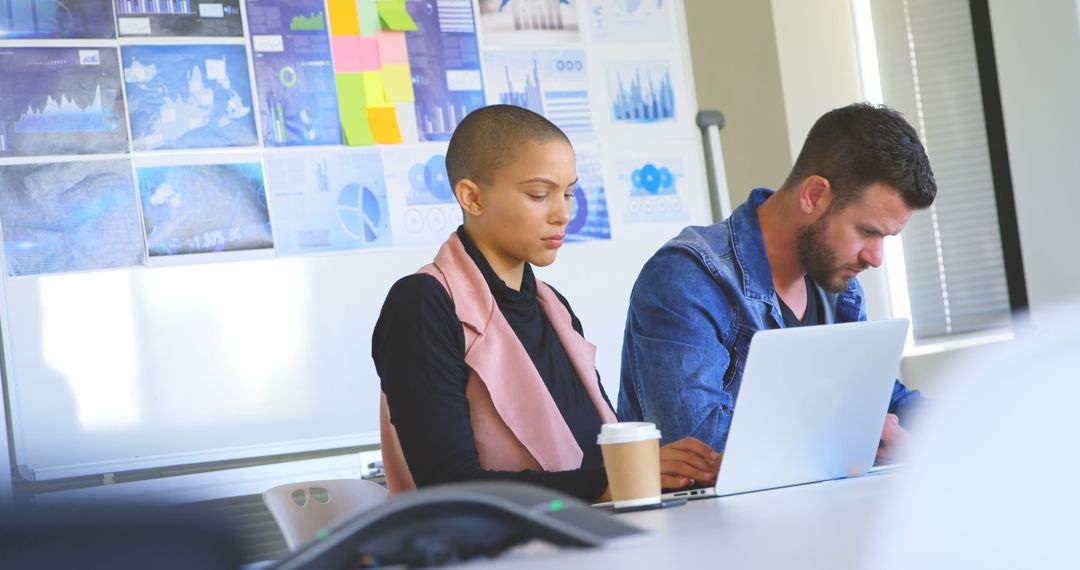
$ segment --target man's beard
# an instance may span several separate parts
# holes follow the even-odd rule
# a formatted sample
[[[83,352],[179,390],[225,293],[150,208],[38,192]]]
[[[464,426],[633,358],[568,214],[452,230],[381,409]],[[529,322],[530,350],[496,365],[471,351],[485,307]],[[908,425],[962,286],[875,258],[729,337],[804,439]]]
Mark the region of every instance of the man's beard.
[[[838,275],[844,268],[838,266],[837,256],[826,241],[824,236],[827,225],[828,213],[819,220],[799,230],[797,234],[797,250],[800,261],[810,278],[830,293],[839,293],[845,291],[853,278]]]

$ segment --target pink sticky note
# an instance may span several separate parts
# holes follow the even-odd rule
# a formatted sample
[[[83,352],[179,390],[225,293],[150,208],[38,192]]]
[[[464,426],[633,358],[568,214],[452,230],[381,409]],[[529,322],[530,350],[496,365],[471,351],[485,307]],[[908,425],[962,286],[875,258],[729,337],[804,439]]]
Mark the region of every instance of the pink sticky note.
[[[352,73],[377,70],[380,68],[378,43],[375,37],[364,37],[352,35],[343,35],[341,36],[331,36],[331,46],[334,63],[335,71],[339,73]]]
[[[409,64],[407,46],[404,32],[398,32],[381,30],[377,35],[380,59],[382,64]]]

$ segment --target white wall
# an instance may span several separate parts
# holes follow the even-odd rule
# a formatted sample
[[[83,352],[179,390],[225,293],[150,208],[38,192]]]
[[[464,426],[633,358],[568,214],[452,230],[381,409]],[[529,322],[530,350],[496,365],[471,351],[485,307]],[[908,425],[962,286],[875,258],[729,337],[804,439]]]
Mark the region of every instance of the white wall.
[[[772,0],[775,30],[788,127],[789,146],[793,163],[801,148],[806,134],[816,119],[826,112],[862,99],[854,28],[850,0]]]
[[[1005,0],[991,0],[990,5],[1002,102],[1028,293],[1035,324],[1059,302],[1080,297],[1080,252],[1076,251],[1073,238],[1080,209],[1080,108],[1076,103],[1080,90],[1080,27],[1075,0],[1041,0],[1037,4]]]
[[[775,187],[783,181],[792,165],[772,12],[770,2],[739,0],[688,0],[685,5],[689,42],[699,109],[721,110],[727,119],[721,135],[728,188],[732,206],[740,205],[754,187]]]

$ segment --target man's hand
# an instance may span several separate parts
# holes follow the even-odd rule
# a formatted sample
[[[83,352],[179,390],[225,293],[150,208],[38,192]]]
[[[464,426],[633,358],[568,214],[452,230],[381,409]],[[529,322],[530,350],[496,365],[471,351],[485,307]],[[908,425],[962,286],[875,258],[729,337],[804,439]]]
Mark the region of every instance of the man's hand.
[[[909,436],[908,432],[900,426],[898,415],[893,414],[887,414],[884,426],[874,464],[892,463],[897,461],[902,453]]]
[[[663,488],[670,488],[674,489],[686,487],[699,482],[715,482],[722,458],[722,453],[715,452],[707,445],[694,437],[688,437],[663,446],[660,450],[661,483]]]

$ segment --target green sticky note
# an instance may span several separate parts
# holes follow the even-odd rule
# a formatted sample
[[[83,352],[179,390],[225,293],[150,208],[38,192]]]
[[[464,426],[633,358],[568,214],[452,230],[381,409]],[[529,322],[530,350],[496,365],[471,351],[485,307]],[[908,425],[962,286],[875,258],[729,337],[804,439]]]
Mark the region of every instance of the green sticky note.
[[[377,3],[377,11],[384,27],[391,30],[398,31],[414,31],[418,29],[415,22],[407,11],[405,0],[379,0]]]
[[[359,73],[340,73],[336,75],[339,104],[339,113],[346,145],[353,146],[374,144],[375,140],[371,130],[366,110],[366,99],[363,75]]]
[[[378,32],[380,28],[380,19],[377,6],[377,0],[356,0],[359,20],[359,30],[361,35],[366,36],[375,36]]]

